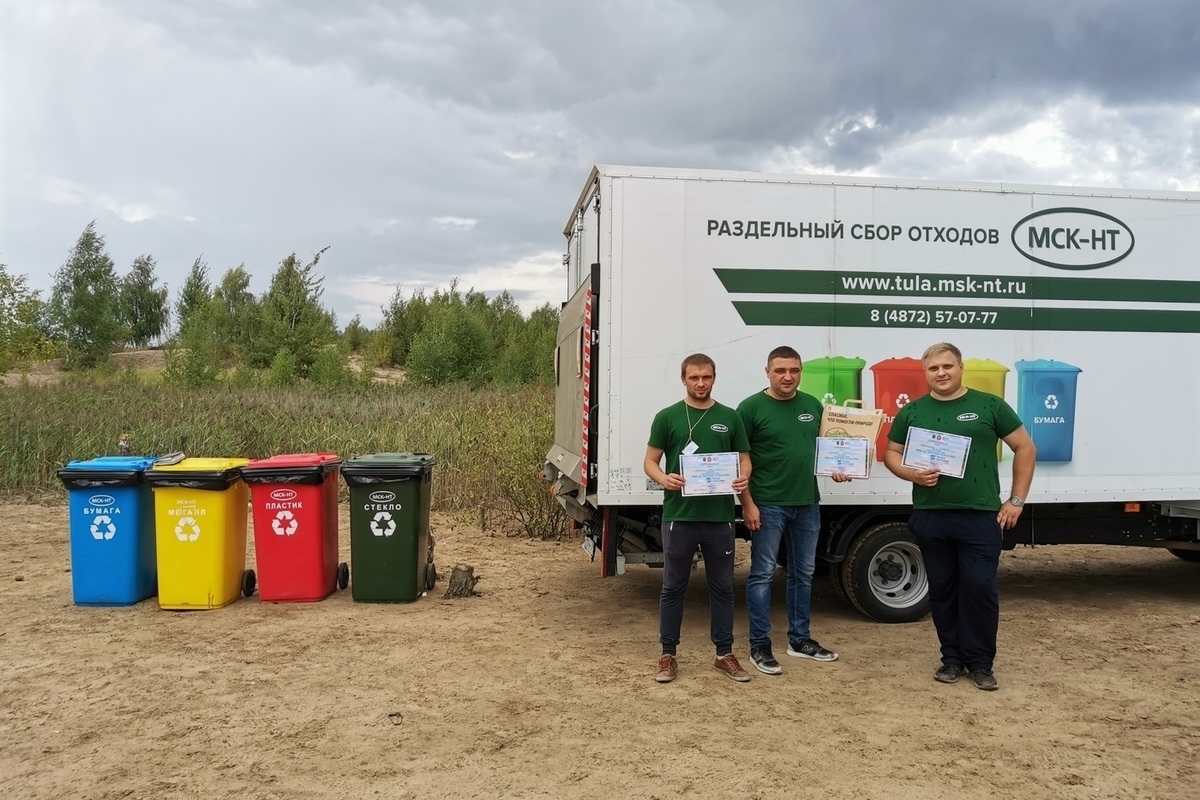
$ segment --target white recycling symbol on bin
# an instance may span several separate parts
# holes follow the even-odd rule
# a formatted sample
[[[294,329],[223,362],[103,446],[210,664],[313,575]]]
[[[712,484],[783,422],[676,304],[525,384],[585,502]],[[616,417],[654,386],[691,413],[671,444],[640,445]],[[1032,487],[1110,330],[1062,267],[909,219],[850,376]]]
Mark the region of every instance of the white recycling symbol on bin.
[[[901,408],[910,402],[910,398],[908,394],[904,393],[901,393],[896,396],[895,401],[897,407]]]
[[[110,540],[116,535],[116,527],[114,522],[106,515],[97,515],[92,520],[90,528],[90,532],[94,539],[99,540]]]
[[[376,513],[370,524],[371,531],[375,536],[384,537],[389,537],[395,532],[396,524],[389,512],[385,511],[381,511]]]
[[[276,515],[271,524],[275,534],[282,536],[290,536],[295,534],[298,528],[298,521],[294,519],[293,513],[289,510],[280,510]]]
[[[1049,394],[1045,399],[1044,404],[1046,408],[1052,410],[1057,408],[1059,404],[1057,396],[1053,394]]]
[[[832,392],[827,392],[822,396],[821,400],[824,405],[830,405],[836,403],[836,397]]]
[[[177,538],[181,541],[196,541],[200,535],[200,527],[193,517],[181,517],[175,527],[174,532]]]

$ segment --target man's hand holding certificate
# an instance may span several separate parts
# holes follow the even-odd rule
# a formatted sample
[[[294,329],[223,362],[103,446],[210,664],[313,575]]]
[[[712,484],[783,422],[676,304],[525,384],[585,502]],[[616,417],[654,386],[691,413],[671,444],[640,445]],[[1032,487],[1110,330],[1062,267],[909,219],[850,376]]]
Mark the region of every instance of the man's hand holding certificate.
[[[936,470],[940,475],[961,479],[964,474],[971,443],[970,437],[947,433],[916,427],[909,427],[901,461],[904,466],[919,470]]]
[[[735,452],[730,453],[716,453],[681,455],[679,464],[684,483],[680,494],[687,497],[721,495],[736,495],[739,491],[733,487],[739,476],[739,454]]]
[[[817,437],[816,442],[816,462],[814,471],[816,475],[852,478],[869,478],[871,440],[860,437]]]

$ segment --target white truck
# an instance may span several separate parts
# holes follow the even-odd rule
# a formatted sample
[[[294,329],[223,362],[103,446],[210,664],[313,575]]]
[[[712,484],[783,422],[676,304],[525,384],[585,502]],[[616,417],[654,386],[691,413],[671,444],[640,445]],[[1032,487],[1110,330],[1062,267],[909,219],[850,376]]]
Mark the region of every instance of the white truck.
[[[1163,547],[1182,559],[1200,562],[1200,193],[1098,189],[602,166],[592,170],[566,223],[568,291],[558,333],[555,441],[542,471],[561,505],[575,521],[602,576],[619,575],[630,562],[661,566],[661,489],[644,475],[642,465],[652,415],[683,396],[678,365],[688,353],[706,352],[718,365],[714,397],[730,406],[766,386],[765,363],[768,351],[786,343],[802,353],[801,389],[829,404],[856,398],[884,411],[884,437],[897,408],[927,390],[918,357],[930,343],[950,340],[965,353],[965,385],[1003,396],[1018,412],[1038,447],[1035,481],[1019,526],[1006,534],[1005,544],[1101,543]],[[906,528],[912,489],[876,462],[869,479],[840,484],[821,478],[823,531],[818,551],[838,592],[866,615],[883,622],[915,621],[927,613],[927,579],[919,551]],[[1011,453],[1005,448],[1000,466],[1003,489],[1011,482]]]

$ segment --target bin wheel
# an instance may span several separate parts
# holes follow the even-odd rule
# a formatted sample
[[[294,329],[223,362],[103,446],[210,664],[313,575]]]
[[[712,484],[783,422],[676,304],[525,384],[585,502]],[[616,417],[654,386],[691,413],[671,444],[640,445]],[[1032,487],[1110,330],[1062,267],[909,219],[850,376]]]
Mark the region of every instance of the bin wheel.
[[[254,594],[257,584],[255,571],[251,569],[247,569],[242,573],[241,588],[242,595],[246,597],[250,597]]]
[[[435,566],[432,562],[426,563],[425,574],[425,591],[432,591],[435,586],[437,578],[437,574]]]
[[[342,562],[338,565],[337,574],[337,587],[340,591],[346,589],[349,584],[350,574],[349,566],[346,562]]]

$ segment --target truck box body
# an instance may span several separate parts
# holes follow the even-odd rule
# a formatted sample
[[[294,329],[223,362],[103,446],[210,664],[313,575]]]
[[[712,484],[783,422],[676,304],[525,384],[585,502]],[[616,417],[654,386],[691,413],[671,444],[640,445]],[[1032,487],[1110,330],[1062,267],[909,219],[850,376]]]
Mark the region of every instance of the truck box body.
[[[1006,397],[1040,447],[1030,504],[1035,507],[1071,504],[1153,504],[1155,518],[1178,518],[1165,536],[1193,540],[1200,501],[1200,426],[1194,416],[1200,385],[1200,193],[1153,192],[597,166],[590,176],[566,226],[568,282],[575,289],[563,310],[556,361],[558,386],[556,440],[546,468],[566,509],[584,525],[618,513],[639,524],[621,529],[653,554],[654,510],[663,493],[642,471],[650,422],[657,411],[683,397],[678,365],[689,353],[706,352],[717,364],[714,398],[730,406],[766,387],[766,354],[779,344],[797,348],[806,366],[801,388],[828,403],[855,393],[869,408],[881,403],[887,422],[921,385],[910,366],[932,342],[951,341],[965,353],[965,384]],[[822,503],[904,518],[912,489],[876,462],[871,478],[841,485],[821,478]],[[835,377],[822,371],[833,362],[865,366]],[[1006,450],[1000,473],[1004,492],[1011,482],[1011,454]],[[609,542],[626,558],[637,550]]]

